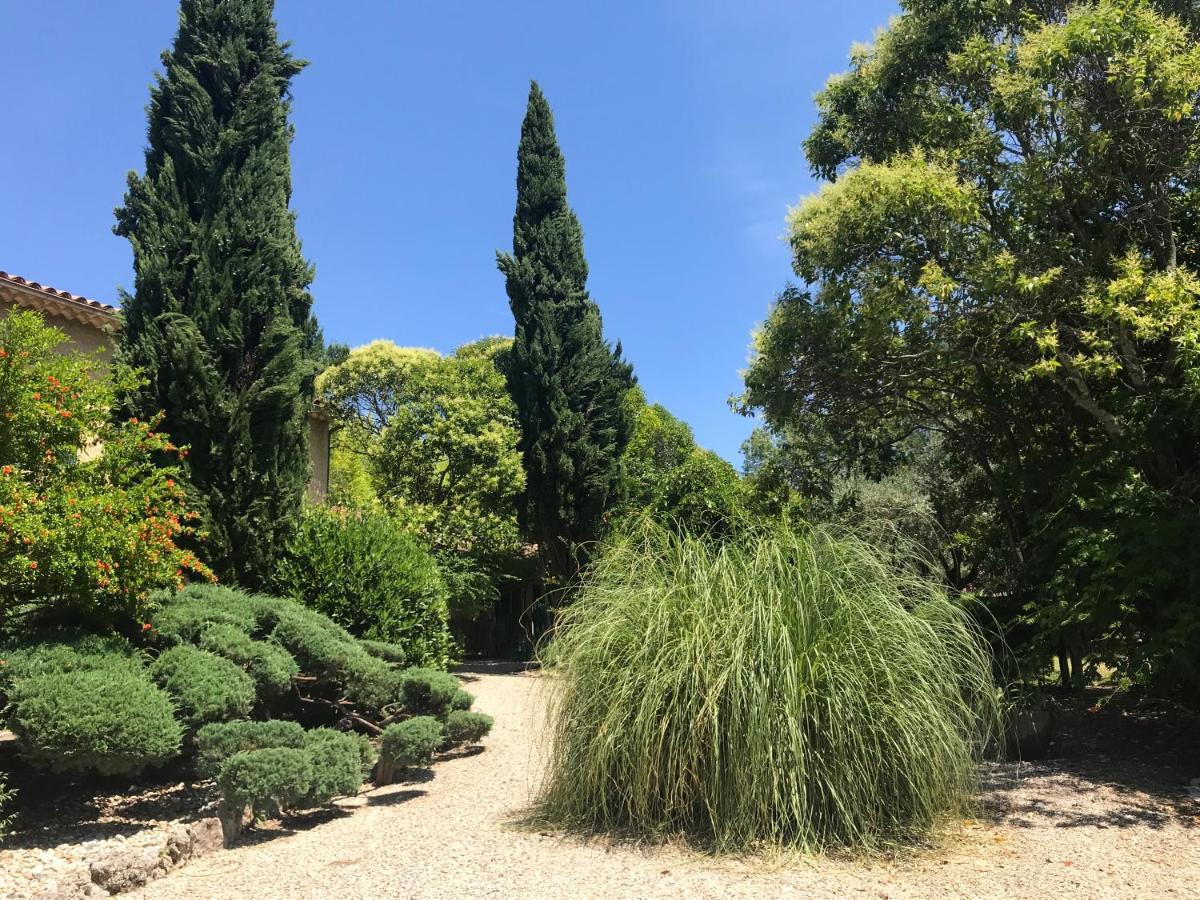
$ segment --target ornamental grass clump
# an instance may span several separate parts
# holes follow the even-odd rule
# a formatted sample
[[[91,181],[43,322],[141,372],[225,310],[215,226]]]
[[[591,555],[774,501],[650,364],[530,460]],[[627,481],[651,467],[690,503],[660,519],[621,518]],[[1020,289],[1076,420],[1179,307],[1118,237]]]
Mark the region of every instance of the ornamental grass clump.
[[[563,613],[554,646],[553,750],[537,817],[564,828],[660,838],[680,834],[711,850],[730,851],[767,847],[872,849],[922,838],[945,816],[967,808],[976,784],[977,764],[997,719],[989,656],[972,620],[933,583],[889,564],[857,539],[820,530],[745,537],[720,545],[648,526],[608,549],[586,578],[579,599]]]

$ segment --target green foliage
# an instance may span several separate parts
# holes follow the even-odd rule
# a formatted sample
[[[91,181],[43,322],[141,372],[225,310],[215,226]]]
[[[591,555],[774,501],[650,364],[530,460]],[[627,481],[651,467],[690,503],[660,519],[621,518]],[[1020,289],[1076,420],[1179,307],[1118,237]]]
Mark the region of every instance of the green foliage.
[[[192,730],[206,723],[241,718],[248,714],[254,703],[256,694],[254,681],[236,664],[224,658],[189,645],[180,645],[167,650],[159,656],[150,669],[151,675],[176,701],[182,722]]]
[[[469,701],[470,695],[461,689],[458,679],[446,672],[419,668],[409,668],[400,673],[400,689],[405,707],[411,712],[429,715],[444,720],[451,709],[459,708],[465,694]]]
[[[311,757],[313,768],[313,777],[303,805],[310,806],[319,806],[338,796],[355,795],[363,782],[365,756],[358,736],[328,728],[318,728],[306,733],[305,749]]]
[[[1035,649],[1081,643],[1087,655],[1146,685],[1194,698],[1200,681],[1200,615],[1195,604],[1200,450],[1200,239],[1194,214],[1200,173],[1195,134],[1200,115],[1200,51],[1193,12],[1180,3],[1106,0],[1082,5],[910,0],[901,15],[819,97],[820,120],[805,146],[814,169],[832,183],[796,207],[790,220],[795,269],[809,287],[784,291],[756,339],[743,403],[762,410],[774,434],[787,439],[801,470],[821,472],[825,484],[858,470],[874,480],[910,465],[903,445],[914,435],[939,435],[938,454],[957,484],[918,472],[948,541],[940,556],[971,555],[976,584],[1014,634],[1032,631]]]
[[[519,446],[526,472],[526,491],[520,517],[527,541],[537,545],[545,576],[562,584],[575,575],[583,548],[599,536],[603,514],[620,490],[620,458],[633,424],[623,398],[633,383],[632,368],[623,360],[619,343],[614,350],[604,338],[599,308],[586,291],[587,271],[580,224],[567,203],[564,159],[557,142],[551,110],[537,83],[532,83],[518,149],[517,194],[512,253],[497,255],[516,325],[509,381],[521,434]]]
[[[174,643],[198,643],[207,627],[217,624],[229,625],[248,635],[256,629],[263,612],[263,600],[223,585],[192,584],[177,592],[164,592],[154,598],[157,608],[152,619],[153,631],[162,638]]]
[[[622,459],[624,492],[622,504],[616,512],[616,522],[631,527],[644,515],[690,533],[723,536],[748,523],[745,508],[746,495],[740,478],[732,466],[712,453],[696,446],[691,428],[658,404],[648,405],[639,388],[628,391],[625,402],[633,418],[633,430]]]
[[[114,389],[133,383],[124,369],[111,374],[99,357],[57,351],[67,335],[46,325],[38,313],[14,310],[0,320],[0,457],[0,628],[12,632],[34,621],[128,627],[146,615],[150,590],[182,582],[184,569],[204,577],[208,570],[175,542],[191,533],[177,468],[156,466],[176,450],[155,427],[156,421],[111,421]]]
[[[0,773],[0,841],[1,843],[8,832],[13,819],[11,814],[5,814],[8,807],[16,795],[16,791],[8,787],[7,780],[3,773]]]
[[[18,680],[35,676],[77,671],[126,667],[139,671],[141,665],[128,641],[117,636],[56,631],[31,632],[22,638],[7,642],[0,649],[0,687],[5,689]]]
[[[229,810],[238,811],[249,807],[256,819],[277,817],[284,811],[301,807],[314,784],[314,767],[312,755],[304,749],[285,747],[272,747],[241,752],[234,755],[221,766],[217,779],[223,802]]]
[[[233,721],[211,723],[200,728],[196,735],[197,759],[196,768],[201,777],[215,777],[226,760],[239,753],[266,748],[287,748],[298,749],[305,746],[306,738],[304,729],[299,723],[283,720]]]
[[[277,589],[336,621],[356,636],[401,645],[414,662],[444,667],[451,647],[447,623],[446,589],[433,559],[414,537],[383,512],[355,511],[320,506],[307,509],[297,532],[280,561],[275,580]]]
[[[444,726],[445,738],[443,749],[448,749],[459,746],[477,744],[490,732],[494,724],[494,718],[485,714],[456,709],[449,713]]]
[[[389,725],[384,731],[381,738],[381,759],[396,769],[422,767],[430,764],[434,753],[441,747],[445,737],[442,723],[432,716],[417,716],[399,723]]]
[[[125,299],[120,359],[146,374],[145,384],[122,392],[124,409],[144,419],[165,410],[162,426],[178,444],[189,446],[189,478],[205,508],[206,552],[221,575],[244,585],[261,586],[294,525],[309,472],[306,419],[322,348],[307,289],[314,273],[302,256],[290,207],[290,80],[304,67],[278,39],[270,2],[252,0],[182,0],[177,35],[151,91],[144,175],[130,174],[124,204],[117,212],[116,234],[129,238],[134,255],[135,291]]]
[[[978,761],[998,717],[989,654],[969,619],[935,584],[896,567],[858,540],[821,531],[771,534],[718,544],[648,526],[639,535],[610,547],[591,571],[576,602],[564,612],[552,650],[561,686],[551,712],[555,748],[539,809],[549,821],[571,827],[660,837],[680,833],[717,850],[760,846],[873,847],[922,836],[944,816],[964,809],[974,788]]]
[[[526,479],[517,447],[519,434],[504,372],[512,341],[505,338],[487,338],[461,347],[448,357],[430,350],[398,347],[389,341],[377,341],[351,351],[343,362],[324,371],[317,386],[338,427],[333,449],[331,497],[351,507],[383,506],[433,550],[449,590],[451,616],[461,625],[473,619],[496,599],[499,583],[511,577],[521,549],[515,509]]]
[[[293,657],[277,644],[269,641],[252,640],[244,631],[229,623],[213,623],[204,628],[199,644],[202,649],[234,662],[250,674],[256,684],[258,695],[263,698],[269,698],[283,694],[290,690],[294,679],[299,673],[299,668]]]
[[[21,754],[33,764],[54,772],[94,772],[104,775],[136,775],[146,768],[164,763],[178,754],[183,736],[168,695],[153,685],[141,669],[125,664],[97,666],[18,679],[8,690],[9,705],[6,713],[8,724],[19,737]]]
[[[409,656],[405,649],[399,645],[380,641],[360,640],[359,645],[371,655],[388,663],[395,665],[403,666],[407,664]]]

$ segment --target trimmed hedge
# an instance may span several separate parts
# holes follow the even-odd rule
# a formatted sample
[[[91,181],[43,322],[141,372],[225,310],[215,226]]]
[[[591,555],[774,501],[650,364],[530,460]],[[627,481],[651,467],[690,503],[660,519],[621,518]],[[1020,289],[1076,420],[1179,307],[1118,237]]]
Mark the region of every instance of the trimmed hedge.
[[[254,640],[236,626],[228,623],[213,623],[203,629],[199,643],[200,648],[225,658],[245,669],[255,681],[260,698],[265,699],[281,695],[290,690],[294,679],[300,672],[299,666],[291,655],[279,645],[268,641]]]
[[[459,708],[465,697],[469,708],[470,695],[463,691],[457,678],[447,672],[423,668],[409,668],[400,673],[399,683],[401,699],[406,709],[413,713],[433,716],[443,720],[453,708]]]
[[[136,775],[147,767],[162,764],[179,754],[182,733],[169,696],[151,683],[144,673],[131,665],[122,664],[39,675],[18,680],[9,690],[8,723],[21,740],[21,752],[32,764],[57,772],[80,772],[91,771],[104,775]]]
[[[245,717],[254,705],[256,694],[254,681],[236,663],[189,645],[181,645],[171,648],[160,655],[151,668],[152,677],[178,702],[180,718],[191,730],[207,723]]]
[[[218,776],[218,783],[226,810],[235,822],[240,821],[241,810],[249,807],[256,819],[277,816],[286,810],[296,808],[310,791],[314,776],[312,756],[303,749],[279,747],[239,752],[223,763]]]
[[[266,721],[233,721],[209,724],[201,728],[196,734],[197,758],[196,771],[203,777],[215,777],[226,760],[239,753],[260,749],[277,748],[301,749],[305,744],[305,731],[299,723],[285,720],[270,720]]]
[[[301,801],[304,807],[313,807],[325,804],[335,797],[355,795],[364,781],[363,760],[360,744],[355,735],[327,728],[310,730],[306,735],[305,749],[309,755],[313,766],[313,776],[308,791]]]
[[[445,738],[443,749],[449,749],[459,746],[477,744],[489,733],[494,724],[494,719],[485,714],[463,710],[454,710],[449,713],[444,726]]]
[[[445,739],[445,733],[441,722],[430,716],[418,716],[399,723],[388,725],[381,737],[381,748],[376,780],[380,785],[390,783],[396,770],[428,766],[432,761],[433,754],[441,747]]]

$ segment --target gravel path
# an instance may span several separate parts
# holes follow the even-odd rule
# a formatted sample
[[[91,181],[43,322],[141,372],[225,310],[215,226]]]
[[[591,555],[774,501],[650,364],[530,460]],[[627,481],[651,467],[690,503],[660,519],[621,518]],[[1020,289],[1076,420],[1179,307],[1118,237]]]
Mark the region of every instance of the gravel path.
[[[477,707],[498,720],[483,754],[439,762],[428,782],[393,786],[359,797],[364,806],[289,833],[263,835],[261,841],[196,861],[139,892],[145,898],[428,898],[837,897],[912,898],[975,897],[1132,898],[1200,896],[1200,811],[1181,782],[1174,797],[1068,773],[1060,766],[994,767],[985,799],[986,819],[961,823],[939,849],[896,860],[854,861],[830,858],[724,862],[676,848],[618,846],[526,831],[510,824],[532,797],[540,761],[539,676],[524,674],[474,676],[468,688],[477,695]]]

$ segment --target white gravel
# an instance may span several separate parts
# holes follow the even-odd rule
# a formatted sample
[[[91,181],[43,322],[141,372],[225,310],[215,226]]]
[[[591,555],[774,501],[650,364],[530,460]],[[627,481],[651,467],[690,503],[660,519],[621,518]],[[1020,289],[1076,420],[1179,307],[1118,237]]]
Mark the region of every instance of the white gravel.
[[[478,698],[476,707],[497,717],[483,754],[438,762],[431,780],[371,791],[362,806],[311,826],[262,835],[260,841],[196,861],[138,893],[145,898],[418,898],[841,897],[906,898],[995,897],[1101,898],[1200,897],[1200,807],[1188,798],[1187,782],[1180,782],[1178,799],[1069,775],[1053,765],[992,768],[983,819],[956,824],[938,849],[894,859],[793,858],[769,860],[719,860],[676,847],[638,847],[531,832],[513,825],[535,791],[541,763],[538,675],[480,675],[468,687]]]

